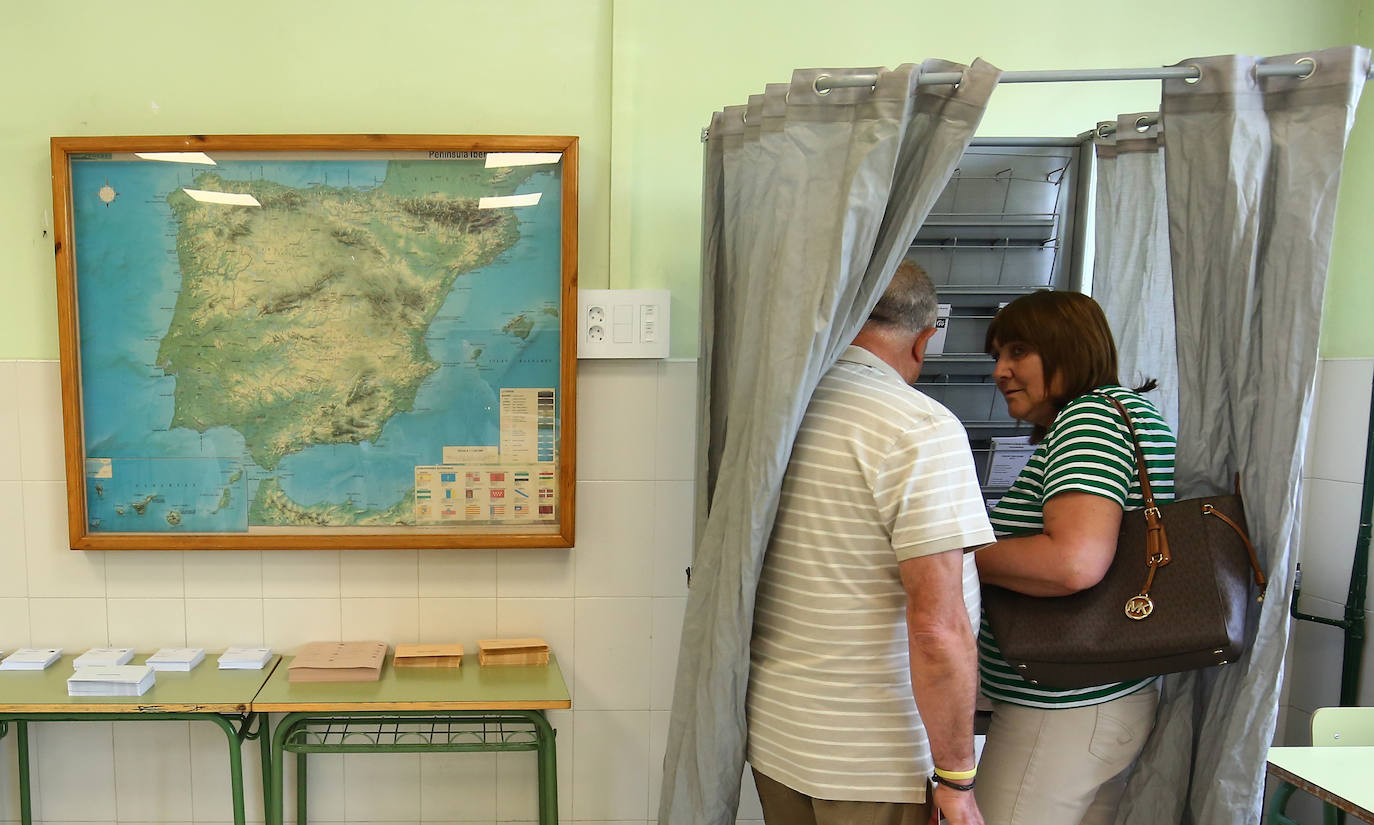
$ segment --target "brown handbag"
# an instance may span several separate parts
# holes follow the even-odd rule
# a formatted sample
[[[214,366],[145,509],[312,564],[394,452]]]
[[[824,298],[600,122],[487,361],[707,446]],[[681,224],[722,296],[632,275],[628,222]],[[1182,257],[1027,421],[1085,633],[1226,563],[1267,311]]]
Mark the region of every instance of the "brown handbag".
[[[983,588],[983,609],[1004,659],[1031,684],[1058,689],[1084,688],[1234,662],[1246,651],[1246,628],[1253,606],[1263,600],[1267,583],[1245,528],[1244,510],[1239,493],[1157,504],[1150,486],[1146,465],[1131,418],[1118,400],[1104,394],[1126,420],[1133,444],[1144,509],[1124,512],[1114,559],[1103,580],[1091,588],[1063,597],[1034,597],[987,584]],[[1259,596],[1251,599],[1251,575]]]

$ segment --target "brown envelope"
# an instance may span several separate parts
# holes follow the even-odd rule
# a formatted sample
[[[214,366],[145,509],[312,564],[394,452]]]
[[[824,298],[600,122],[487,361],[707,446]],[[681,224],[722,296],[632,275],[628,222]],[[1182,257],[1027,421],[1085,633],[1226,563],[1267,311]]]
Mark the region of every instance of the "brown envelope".
[[[290,665],[288,678],[289,682],[358,682],[379,680],[387,649],[386,642],[322,642],[308,643],[301,648]]]
[[[393,658],[393,666],[398,667],[425,667],[429,668],[460,667],[464,651],[463,644],[439,644],[433,645],[397,644]]]

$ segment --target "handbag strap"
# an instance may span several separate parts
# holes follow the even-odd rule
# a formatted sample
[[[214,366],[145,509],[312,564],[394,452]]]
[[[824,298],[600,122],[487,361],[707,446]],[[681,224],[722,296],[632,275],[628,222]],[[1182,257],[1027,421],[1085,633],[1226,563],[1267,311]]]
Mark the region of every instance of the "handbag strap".
[[[1116,398],[1104,392],[1093,393],[1109,401],[1117,410],[1125,421],[1132,445],[1142,497],[1144,501],[1144,513],[1147,527],[1146,540],[1146,563],[1150,568],[1167,565],[1171,560],[1171,554],[1158,507],[1148,477],[1148,469],[1134,424],[1124,405]]]

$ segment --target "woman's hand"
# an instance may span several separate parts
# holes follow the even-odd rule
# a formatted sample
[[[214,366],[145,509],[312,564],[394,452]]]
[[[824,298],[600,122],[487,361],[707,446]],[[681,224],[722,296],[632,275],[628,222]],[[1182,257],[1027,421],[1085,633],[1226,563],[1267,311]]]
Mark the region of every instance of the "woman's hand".
[[[1033,596],[1059,596],[1072,594],[1096,585],[1105,575],[1113,559],[1123,511],[1113,499],[1084,492],[1071,491],[1058,494],[1046,501],[1043,508],[1043,533],[1003,539],[977,552],[975,556],[981,581]]]

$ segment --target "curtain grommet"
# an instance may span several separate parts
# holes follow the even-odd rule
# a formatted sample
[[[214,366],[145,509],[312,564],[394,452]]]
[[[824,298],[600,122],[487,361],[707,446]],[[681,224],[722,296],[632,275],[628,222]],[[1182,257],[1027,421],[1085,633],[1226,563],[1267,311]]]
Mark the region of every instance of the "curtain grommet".
[[[1187,64],[1184,68],[1190,68],[1195,70],[1199,73],[1197,77],[1188,77],[1182,79],[1186,84],[1195,85],[1200,82],[1202,71],[1200,67],[1195,64]]]
[[[1098,124],[1095,130],[1096,137],[1100,139],[1107,139],[1116,132],[1115,125],[1105,121]]]
[[[821,74],[814,79],[812,85],[814,90],[817,95],[824,96],[831,93],[832,89],[828,87],[824,89],[820,88],[819,84],[822,80],[826,80],[830,79],[830,75],[826,74]]]
[[[1303,74],[1295,75],[1296,79],[1303,80],[1310,78],[1314,74],[1317,69],[1317,64],[1314,58],[1308,57],[1303,57],[1296,60],[1294,65],[1300,66],[1305,64],[1311,67]]]
[[[1145,116],[1141,116],[1136,119],[1134,128],[1137,133],[1143,134],[1149,131],[1150,129],[1155,123]]]

